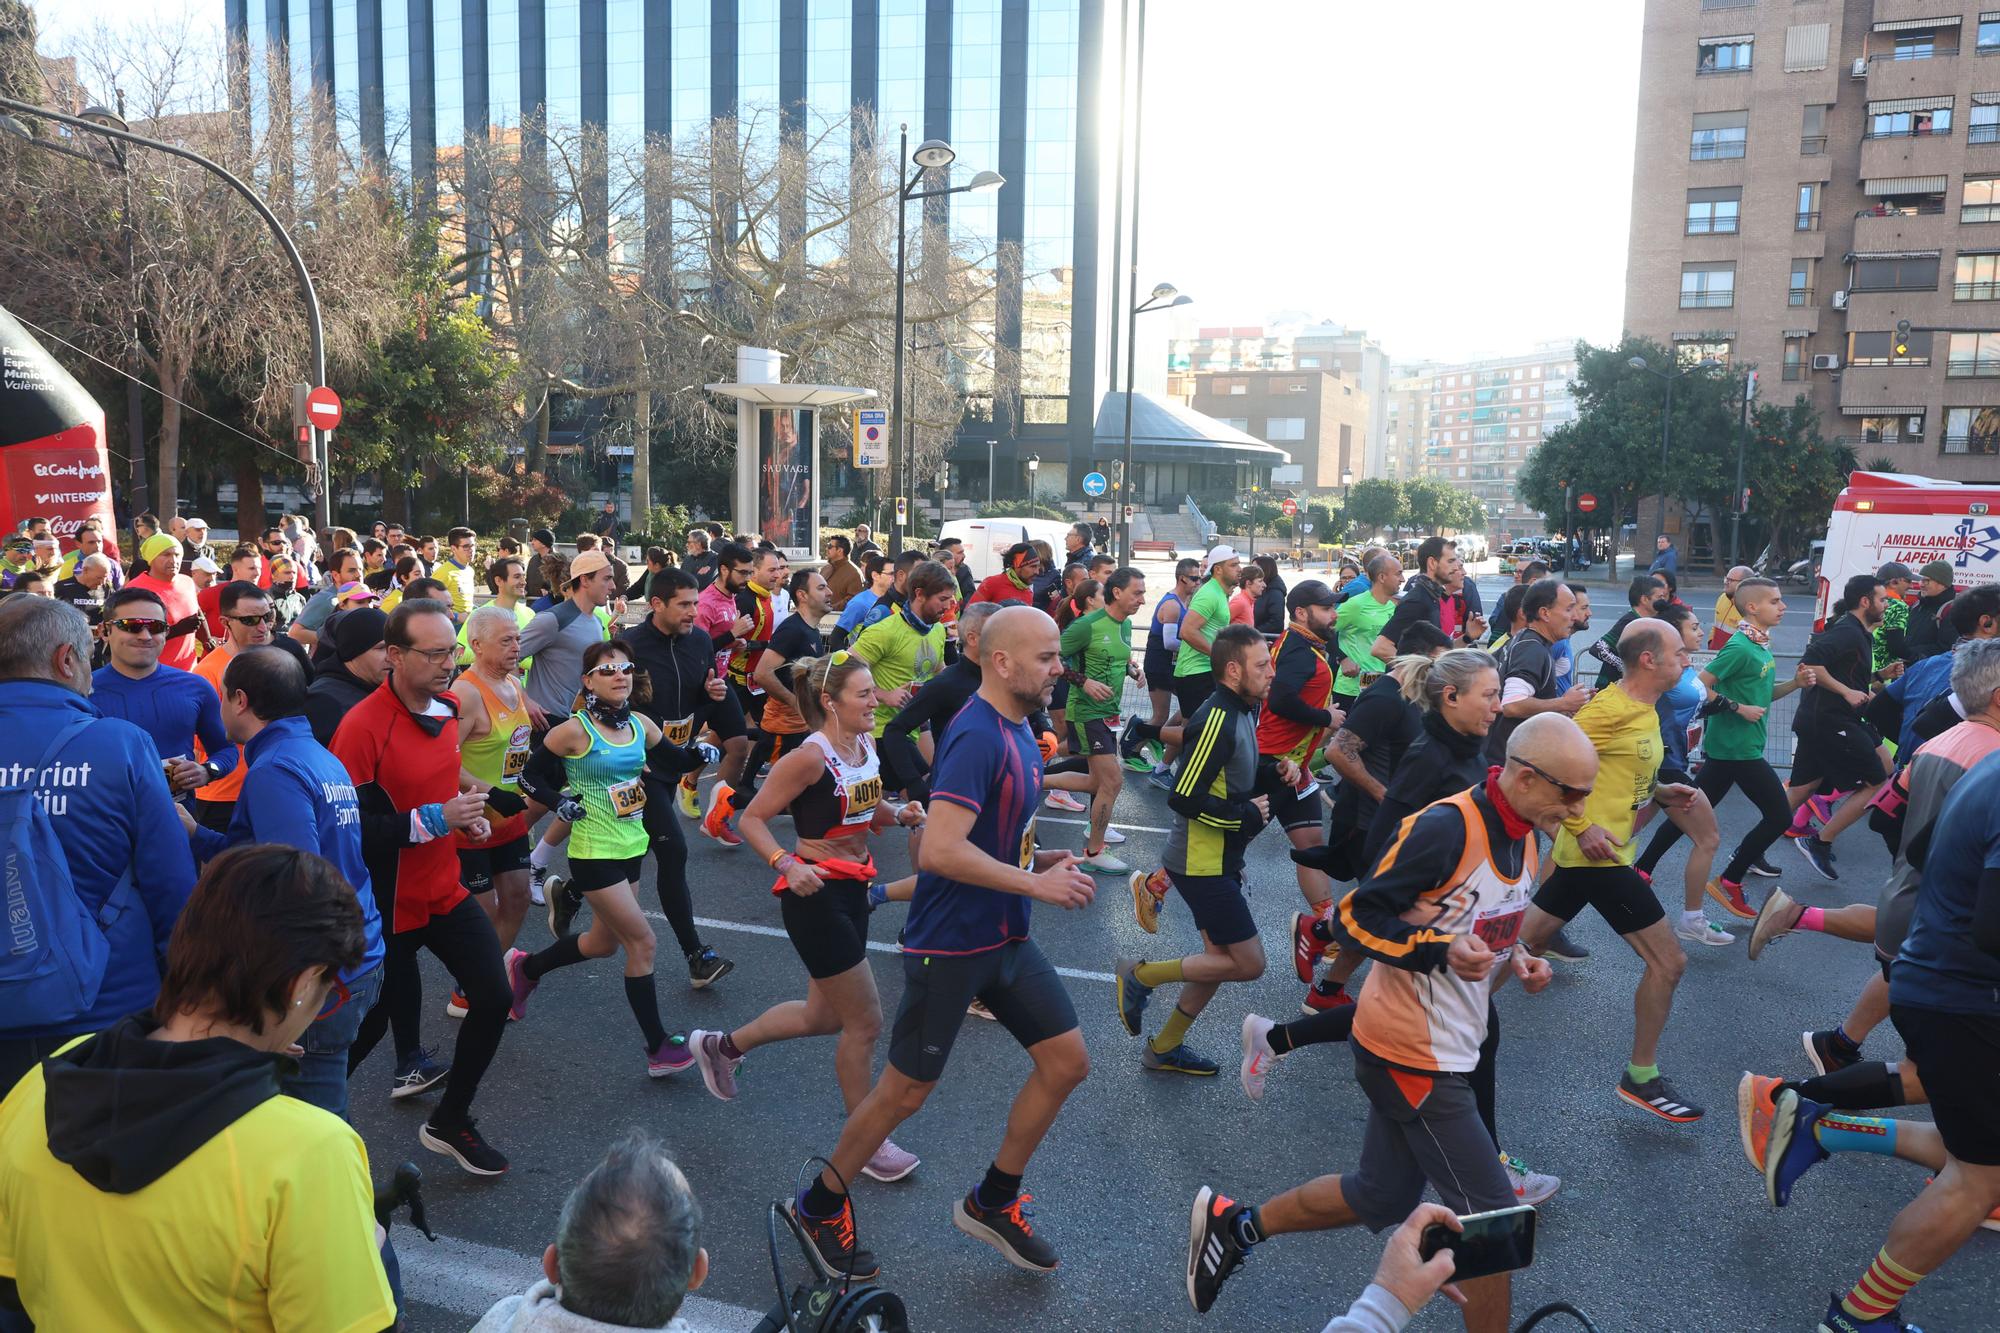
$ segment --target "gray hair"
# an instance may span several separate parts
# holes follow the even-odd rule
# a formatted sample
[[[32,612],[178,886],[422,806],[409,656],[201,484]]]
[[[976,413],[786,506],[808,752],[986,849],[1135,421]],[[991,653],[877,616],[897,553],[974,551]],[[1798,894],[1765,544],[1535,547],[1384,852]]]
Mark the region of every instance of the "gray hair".
[[[976,637],[981,633],[985,621],[1000,609],[999,604],[987,602],[979,602],[967,606],[959,613],[958,624],[961,642],[968,636]]]
[[[1950,677],[1951,690],[1968,714],[1988,709],[1994,692],[2000,689],[2000,639],[1968,640],[1956,649]]]
[[[97,570],[109,574],[113,567],[110,558],[101,553],[95,553],[84,557],[77,565],[77,570],[90,569]]]
[[[1402,685],[1402,697],[1428,711],[1437,712],[1447,689],[1466,692],[1482,672],[1498,672],[1498,665],[1494,657],[1478,649],[1453,649],[1433,659],[1422,659],[1410,664]]]
[[[12,596],[0,601],[0,679],[24,679],[49,681],[87,694],[91,651],[91,627],[83,612],[67,604],[42,596]],[[84,669],[82,682],[64,679],[53,672],[54,651],[67,643]]]
[[[700,1250],[701,1211],[686,1179],[658,1140],[635,1129],[618,1142],[565,1199],[555,1238],[564,1308],[586,1318],[630,1328],[661,1328],[671,1321],[682,1305]]]
[[[490,602],[477,608],[471,613],[466,622],[466,639],[468,644],[480,642],[496,627],[501,630],[518,628],[518,621],[513,611]]]

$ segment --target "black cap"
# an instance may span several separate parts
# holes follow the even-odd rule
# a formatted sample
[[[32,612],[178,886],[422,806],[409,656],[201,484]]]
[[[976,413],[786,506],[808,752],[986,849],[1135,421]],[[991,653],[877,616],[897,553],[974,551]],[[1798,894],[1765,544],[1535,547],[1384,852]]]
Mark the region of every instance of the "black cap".
[[[531,540],[539,542],[544,545],[552,547],[555,545],[555,535],[552,530],[545,527],[532,530],[529,535]]]
[[[1337,595],[1329,585],[1319,580],[1305,580],[1292,587],[1287,596],[1287,610],[1294,613],[1308,606],[1334,607],[1337,603]]]
[[[334,632],[336,654],[342,663],[350,661],[384,642],[387,616],[375,607],[353,608],[341,614],[339,623]]]

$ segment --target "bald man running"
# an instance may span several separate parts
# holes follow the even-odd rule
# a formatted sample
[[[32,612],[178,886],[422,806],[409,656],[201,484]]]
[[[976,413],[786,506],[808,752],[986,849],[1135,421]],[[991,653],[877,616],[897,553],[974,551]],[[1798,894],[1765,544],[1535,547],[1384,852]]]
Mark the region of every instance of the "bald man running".
[[[1251,1246],[1275,1234],[1365,1225],[1378,1231],[1397,1224],[1416,1205],[1428,1183],[1453,1212],[1467,1214],[1513,1207],[1517,1197],[1468,1080],[1486,1036],[1491,993],[1515,974],[1532,994],[1550,984],[1548,963],[1515,947],[1536,871],[1535,831],[1551,832],[1582,813],[1597,776],[1598,757],[1576,723],[1553,711],[1528,718],[1510,736],[1502,766],[1481,785],[1431,805],[1404,821],[1370,875],[1340,901],[1333,918],[1341,943],[1376,958],[1360,991],[1351,1039],[1356,1080],[1371,1103],[1356,1171],[1320,1177],[1256,1207],[1238,1204],[1205,1186],[1197,1192],[1191,1212],[1186,1272],[1188,1299],[1204,1314]],[[1505,1273],[1460,1283],[1469,1333],[1504,1333],[1510,1327],[1511,1279]]]
[[[1663,621],[1647,617],[1629,623],[1616,647],[1624,673],[1619,681],[1599,690],[1574,718],[1599,755],[1602,773],[1589,802],[1564,821],[1552,854],[1556,867],[1535,895],[1522,931],[1522,945],[1536,952],[1587,906],[1594,908],[1638,954],[1645,966],[1635,994],[1635,1029],[1630,1061],[1616,1093],[1626,1102],[1677,1124],[1701,1119],[1703,1108],[1682,1098],[1659,1072],[1656,1047],[1687,960],[1648,881],[1633,867],[1637,832],[1657,810],[1686,807],[1698,793],[1692,785],[1656,783],[1663,749],[1656,703],[1690,664],[1680,633]]]

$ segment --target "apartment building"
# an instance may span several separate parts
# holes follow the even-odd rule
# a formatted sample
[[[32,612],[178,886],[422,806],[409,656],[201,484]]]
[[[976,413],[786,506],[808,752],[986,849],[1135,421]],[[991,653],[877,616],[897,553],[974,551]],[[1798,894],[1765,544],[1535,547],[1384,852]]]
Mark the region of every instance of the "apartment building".
[[[1762,367],[1760,396],[1783,401],[1803,392],[1822,414],[1822,432],[1852,445],[1861,463],[1884,460],[1899,471],[1968,480],[2000,478],[2000,58],[2000,9],[1919,0],[1649,0],[1644,31],[1625,317],[1627,330],[1670,344],[1686,360],[1710,357]]]
[[[1489,532],[1498,539],[1530,535],[1544,531],[1543,517],[1518,497],[1517,478],[1522,466],[1547,433],[1577,417],[1571,386],[1576,372],[1575,339],[1540,342],[1528,352],[1439,368],[1429,377],[1424,440],[1418,472],[1472,493],[1487,508]]]
[[[1219,326],[1199,328],[1193,337],[1174,338],[1169,341],[1167,394],[1187,405],[1194,405],[1201,375],[1228,371],[1335,371],[1369,401],[1370,414],[1353,469],[1357,477],[1386,475],[1388,382],[1391,376],[1390,359],[1380,344],[1362,331],[1331,323],[1266,326]]]
[[[1405,481],[1420,475],[1427,445],[1431,388],[1436,366],[1429,364],[1393,367],[1385,392],[1385,447],[1383,475],[1392,480]]]
[[[1193,410],[1286,451],[1301,472],[1297,487],[1304,492],[1327,492],[1361,479],[1371,410],[1369,397],[1344,375],[1326,369],[1306,369],[1283,371],[1252,370],[1233,373],[1200,373],[1194,376]]]

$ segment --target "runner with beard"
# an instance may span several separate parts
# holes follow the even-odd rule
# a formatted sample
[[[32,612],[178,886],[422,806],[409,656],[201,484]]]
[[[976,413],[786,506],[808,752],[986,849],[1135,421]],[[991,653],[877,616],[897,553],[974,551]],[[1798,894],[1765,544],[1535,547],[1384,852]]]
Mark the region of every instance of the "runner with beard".
[[[789,573],[784,555],[773,549],[759,550],[752,559],[750,579],[734,595],[739,624],[747,617],[751,626],[737,637],[728,657],[727,675],[752,734],[750,747],[731,773],[720,774],[709,795],[708,805],[700,826],[704,834],[731,848],[742,845],[730,822],[743,803],[736,799],[739,787],[752,793],[760,764],[755,757],[761,750],[768,752],[768,742],[760,728],[767,695],[763,686],[756,681],[756,669],[767,650],[778,623],[773,595],[782,590]]]
[[[1801,658],[1801,667],[1813,669],[1815,687],[1803,694],[1792,723],[1798,742],[1785,798],[1794,811],[1818,793],[1852,793],[1820,830],[1792,840],[1800,852],[1822,878],[1837,880],[1832,843],[1839,833],[1858,819],[1889,774],[1885,747],[1860,710],[1869,703],[1872,686],[1902,673],[1900,660],[1878,669],[1874,664],[1876,628],[1882,623],[1887,595],[1876,575],[1864,574],[1847,579],[1840,599],[1847,611],[1812,639]]]
[[[1417,547],[1418,574],[1403,581],[1401,600],[1369,650],[1371,655],[1381,662],[1390,659],[1408,626],[1422,619],[1438,626],[1455,647],[1475,647],[1486,633],[1486,618],[1468,610],[1462,592],[1463,566],[1454,542],[1442,536],[1431,536]]]

